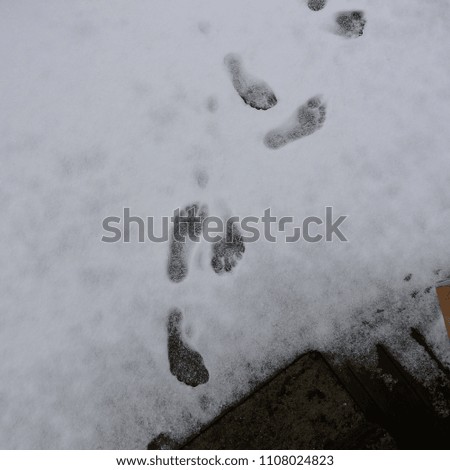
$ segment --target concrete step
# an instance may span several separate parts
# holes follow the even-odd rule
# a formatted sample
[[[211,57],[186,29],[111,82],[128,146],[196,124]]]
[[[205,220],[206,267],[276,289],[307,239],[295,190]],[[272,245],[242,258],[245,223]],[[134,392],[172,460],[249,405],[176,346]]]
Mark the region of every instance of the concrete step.
[[[374,351],[376,366],[364,366],[357,362],[335,363],[334,358],[314,351],[303,355],[286,368],[257,388],[246,398],[230,406],[228,410],[184,443],[175,443],[168,436],[160,435],[149,444],[148,449],[172,449],[177,448],[201,450],[206,449],[229,450],[252,449],[283,449],[287,450],[314,449],[447,449],[450,432],[450,372],[439,360],[420,332],[412,328],[410,337],[419,345],[423,355],[422,359],[429,362],[439,373],[435,382],[419,383],[402,365],[400,361],[383,345],[379,344]],[[437,392],[443,397],[444,409],[438,411],[433,404],[433,393]]]

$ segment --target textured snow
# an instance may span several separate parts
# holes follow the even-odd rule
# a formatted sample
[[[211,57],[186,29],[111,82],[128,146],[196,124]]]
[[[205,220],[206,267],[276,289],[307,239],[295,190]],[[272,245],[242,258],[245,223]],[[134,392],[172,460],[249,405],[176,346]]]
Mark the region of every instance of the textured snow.
[[[410,326],[419,326],[444,362],[450,362],[448,342],[433,290],[424,292],[450,270],[449,220],[450,216],[450,90],[448,85],[450,46],[450,4],[443,0],[332,0],[319,12],[310,11],[303,0],[245,0],[126,0],[9,0],[0,4],[0,143],[1,147],[0,350],[1,448],[142,448],[160,431],[181,438],[218,414],[221,409],[298,353],[313,348],[364,359],[378,340],[387,343],[419,377],[434,373],[420,364],[418,350],[407,340]],[[186,281],[174,285],[167,277],[168,244],[102,243],[102,219],[130,207],[134,215],[162,217],[196,200],[207,204],[212,214],[261,215],[268,206],[278,216],[323,216],[326,205],[349,217],[344,226],[349,243],[292,244],[260,242],[249,245],[234,273],[217,277],[210,267],[208,245],[197,246]],[[194,389],[181,384],[168,372],[166,317],[173,306],[183,310],[189,343],[202,354],[211,381]],[[328,105],[327,119],[321,131],[277,150],[268,149],[263,143],[265,133],[283,123],[299,105],[319,93]],[[229,52],[241,55],[247,69],[271,85],[278,99],[277,106],[265,112],[246,107],[233,88],[222,60]],[[352,9],[364,10],[367,20],[363,37],[347,39],[333,33],[335,12]],[[195,175],[200,171],[209,176],[205,190],[198,188]]]

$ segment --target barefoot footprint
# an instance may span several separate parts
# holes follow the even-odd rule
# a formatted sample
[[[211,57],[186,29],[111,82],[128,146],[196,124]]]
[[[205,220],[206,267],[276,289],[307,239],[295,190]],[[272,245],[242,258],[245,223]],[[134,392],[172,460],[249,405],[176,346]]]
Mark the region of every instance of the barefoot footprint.
[[[234,88],[238,93],[245,103],[258,110],[268,110],[277,104],[277,99],[274,93],[268,84],[262,80],[250,76],[244,69],[240,57],[235,54],[228,54],[224,60],[226,66],[230,74]]]
[[[213,249],[213,255],[211,264],[215,272],[218,274],[225,272],[230,272],[236,265],[238,260],[242,259],[242,255],[245,251],[244,243],[241,235],[235,224],[228,222],[225,238],[214,244]]]
[[[327,0],[308,0],[308,6],[311,10],[316,11],[322,10],[325,7]]]
[[[290,121],[284,125],[270,131],[266,135],[264,140],[266,147],[273,149],[277,149],[295,140],[312,134],[321,128],[326,118],[326,107],[320,97],[316,96],[307,101],[307,103],[301,106]]]
[[[364,12],[360,11],[345,11],[337,14],[336,18],[337,28],[337,34],[349,38],[353,38],[358,37],[363,35],[364,29],[366,22],[364,16]]]
[[[168,337],[168,355],[170,368],[170,372],[181,382],[192,387],[208,382],[209,378],[209,373],[204,364],[202,356],[191,348],[183,341],[181,328],[182,314],[180,310],[176,308],[170,311],[167,325]]]
[[[179,213],[175,213],[173,230],[170,248],[168,267],[168,275],[170,280],[174,282],[181,282],[186,276],[188,272],[188,266],[189,250],[191,242],[198,241],[207,212],[206,206],[199,207],[197,203],[187,207]]]

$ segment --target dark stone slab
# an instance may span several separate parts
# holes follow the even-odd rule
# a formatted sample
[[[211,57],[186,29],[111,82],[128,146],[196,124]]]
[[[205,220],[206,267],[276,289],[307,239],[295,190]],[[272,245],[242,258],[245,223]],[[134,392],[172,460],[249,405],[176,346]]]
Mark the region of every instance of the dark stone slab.
[[[423,347],[423,360],[435,363],[442,375],[422,384],[408,372],[394,355],[384,346],[380,344],[376,347],[377,366],[368,369],[358,364],[347,363],[343,366],[333,368],[368,420],[375,423],[387,430],[395,441],[397,448],[402,449],[447,449],[450,435],[450,416],[444,410],[450,410],[450,385],[448,371],[436,356],[419,331],[413,329],[411,337]],[[433,396],[436,392],[440,393],[443,399],[440,406],[445,408],[439,411],[433,406]]]
[[[305,449],[374,448],[388,449],[396,447],[393,440],[384,429],[367,421],[362,412],[342,385],[321,354],[313,352],[304,355],[244,400],[233,407],[187,443],[183,448],[199,450],[206,449],[284,449],[288,450]]]

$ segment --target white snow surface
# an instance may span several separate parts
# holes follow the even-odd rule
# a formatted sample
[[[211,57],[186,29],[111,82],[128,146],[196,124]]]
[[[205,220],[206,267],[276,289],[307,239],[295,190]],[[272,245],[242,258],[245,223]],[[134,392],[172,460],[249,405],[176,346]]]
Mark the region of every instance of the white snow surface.
[[[443,0],[330,0],[324,10],[312,13],[301,0],[2,0],[0,7],[0,82],[1,208],[0,357],[1,448],[142,448],[161,431],[180,439],[199,428],[254,385],[300,353],[313,348],[363,360],[380,340],[403,357],[406,366],[419,376],[433,375],[420,361],[420,350],[408,341],[410,326],[420,327],[445,364],[450,362],[448,342],[434,292],[422,293],[450,269],[450,133],[448,127],[450,120],[450,2]],[[268,206],[278,216],[323,216],[325,206],[333,206],[337,215],[349,215],[342,227],[350,242],[286,244],[261,241],[249,245],[235,272],[218,277],[211,269],[207,244],[197,246],[186,281],[174,285],[167,277],[168,243],[101,243],[102,220],[129,207],[134,215],[162,217],[194,201],[207,203],[211,214],[261,215]],[[168,371],[166,324],[168,311],[175,306],[184,312],[184,327],[191,346],[202,354],[210,375],[210,382],[193,389],[179,382]],[[321,131],[274,151],[263,145],[264,134],[285,121],[299,105],[319,93],[327,104],[327,119]],[[258,111],[244,104],[235,91],[222,61],[227,53],[238,53],[249,72],[271,84],[279,103],[269,111]],[[368,19],[363,37],[347,39],[333,33],[334,14],[347,9],[362,9]],[[206,189],[199,189],[193,174],[201,169],[210,175]],[[214,114],[206,108],[213,99],[218,105]]]

